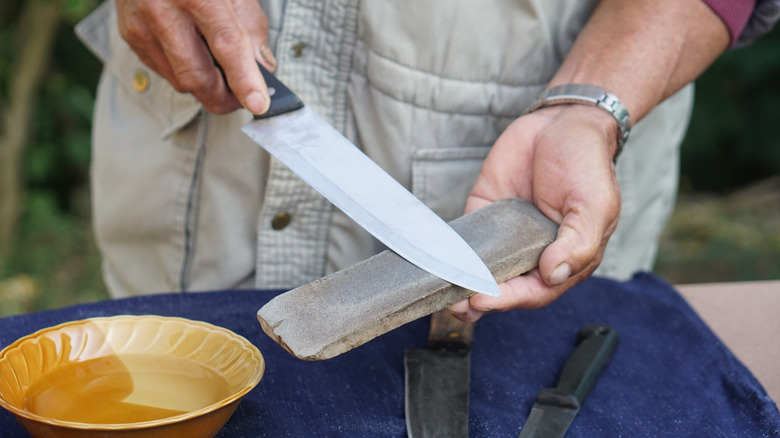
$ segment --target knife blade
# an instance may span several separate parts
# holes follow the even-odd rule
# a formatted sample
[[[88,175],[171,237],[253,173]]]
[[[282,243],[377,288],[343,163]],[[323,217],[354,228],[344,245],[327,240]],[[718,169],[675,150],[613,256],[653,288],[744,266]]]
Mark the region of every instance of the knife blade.
[[[556,387],[552,389],[542,389],[538,394],[529,416],[520,433],[519,438],[559,438],[564,437],[570,425],[575,418],[602,370],[609,361],[618,342],[618,332],[607,325],[592,324],[580,329],[577,336],[577,347],[567,360],[563,368]]]
[[[470,290],[493,296],[500,296],[498,285],[486,265],[471,247],[450,226],[328,123],[319,116],[284,85],[264,68],[260,67],[272,98],[271,107],[267,113],[254,119],[242,128],[245,134],[279,160],[351,218],[389,248],[416,266],[442,279]]]
[[[436,437],[459,438],[468,436],[469,391],[470,381],[470,351],[474,330],[474,324],[461,322],[445,310],[432,313],[427,349],[410,349],[405,351],[404,359],[405,375],[405,413],[408,437],[413,438],[427,438]]]

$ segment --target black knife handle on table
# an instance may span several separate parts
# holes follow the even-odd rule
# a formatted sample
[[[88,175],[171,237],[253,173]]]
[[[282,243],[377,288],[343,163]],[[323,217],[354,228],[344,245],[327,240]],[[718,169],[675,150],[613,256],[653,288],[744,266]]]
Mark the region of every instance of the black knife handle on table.
[[[268,111],[261,115],[255,115],[254,119],[264,119],[300,109],[304,106],[303,102],[295,94],[264,67],[258,63],[258,65],[269,91],[271,99],[271,104]]]
[[[584,402],[602,370],[609,361],[618,342],[619,337],[617,331],[606,325],[593,324],[581,328],[577,335],[577,346],[574,352],[570,355],[563,368],[555,389],[541,391],[537,397],[537,401],[544,404],[565,405],[575,405],[569,407],[578,408]]]

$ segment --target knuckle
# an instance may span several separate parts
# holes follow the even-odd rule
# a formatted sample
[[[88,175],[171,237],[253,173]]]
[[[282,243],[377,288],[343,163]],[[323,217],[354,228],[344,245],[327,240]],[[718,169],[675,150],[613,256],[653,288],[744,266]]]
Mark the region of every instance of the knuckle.
[[[147,45],[155,43],[157,36],[164,32],[165,28],[172,22],[170,12],[161,9],[157,2],[151,1],[138,3],[125,14],[118,14],[118,26],[120,35],[128,42],[134,42],[138,45],[143,44]]]
[[[542,308],[548,305],[553,301],[554,301],[558,294],[554,293],[553,290],[544,285],[545,286],[541,286],[541,290],[538,290],[533,293],[528,294],[525,302],[522,308],[529,310],[534,310]]]
[[[614,195],[609,197],[606,204],[606,208],[612,217],[618,217],[621,208],[622,201],[619,190],[615,190]]]
[[[163,3],[166,3],[153,0],[148,1],[141,1],[136,3],[134,10],[135,14],[140,17],[145,21],[150,20],[154,20],[169,16],[170,8]]]
[[[188,93],[189,91],[182,86],[177,79],[177,78],[173,77],[168,81],[175,90],[180,93]]]
[[[532,300],[530,300],[522,306],[523,311],[524,310],[536,310],[540,309],[544,307],[548,304],[546,300],[536,299]]]
[[[142,21],[134,19],[126,19],[118,21],[118,28],[120,35],[126,41],[130,43],[136,41],[144,41],[148,40],[148,32],[146,27]]]
[[[188,69],[178,70],[175,74],[177,82],[182,89],[177,91],[186,92],[197,93],[203,90],[208,90],[213,82],[209,79],[209,75],[204,71],[198,68],[190,68]]]
[[[527,310],[536,310],[544,307],[548,305],[552,300],[545,294],[540,293],[531,293],[523,297],[522,301],[515,304],[512,308]]]
[[[124,1],[121,3],[126,3],[128,9],[136,14],[141,15],[149,15],[149,13],[153,11],[156,3],[158,3],[153,0],[139,0],[135,1]]]
[[[605,241],[602,236],[593,236],[593,238],[588,240],[585,245],[581,246],[579,251],[577,251],[573,254],[572,267],[573,271],[576,272],[588,265],[599,257],[601,248]]]
[[[233,26],[222,26],[214,32],[210,41],[210,46],[215,53],[229,54],[234,52],[242,47],[246,40],[246,35],[241,29]]]
[[[223,100],[215,103],[203,104],[204,108],[211,113],[220,115],[229,113],[233,111],[239,107],[239,105],[235,103],[230,101]]]
[[[269,28],[269,22],[265,14],[262,13],[257,16],[256,20],[256,26],[257,26],[255,30],[257,31],[264,36],[267,35]]]

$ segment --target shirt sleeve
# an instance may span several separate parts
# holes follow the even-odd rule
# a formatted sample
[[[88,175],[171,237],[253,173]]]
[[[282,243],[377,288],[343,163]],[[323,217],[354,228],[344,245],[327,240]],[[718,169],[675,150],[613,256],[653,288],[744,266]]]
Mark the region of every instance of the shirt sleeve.
[[[754,8],[738,37],[739,38],[732,39],[733,43],[733,47],[737,48],[746,46],[750,44],[756,39],[772,30],[775,24],[780,18],[780,0],[757,0]],[[719,0],[722,2],[728,2],[728,0]],[[738,0],[733,3],[739,3]],[[752,3],[746,1],[743,3]]]
[[[743,30],[750,19],[756,5],[756,0],[704,0],[705,3],[717,14],[727,27],[730,35],[732,46],[739,40]]]

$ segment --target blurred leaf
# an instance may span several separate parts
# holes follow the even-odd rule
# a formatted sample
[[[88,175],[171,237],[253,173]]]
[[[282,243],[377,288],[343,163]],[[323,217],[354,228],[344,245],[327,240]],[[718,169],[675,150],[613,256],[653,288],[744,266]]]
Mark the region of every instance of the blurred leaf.
[[[77,168],[85,169],[89,166],[91,155],[90,150],[91,138],[88,132],[80,131],[76,131],[69,134],[65,139],[65,150],[68,163]]]
[[[57,206],[56,197],[52,192],[46,191],[31,191],[28,195],[25,214],[26,218],[25,224],[22,228],[22,232],[31,235],[49,235],[58,231],[67,229],[71,224],[71,220],[65,216],[61,215]]]
[[[75,23],[84,17],[98,5],[100,1],[92,0],[62,0],[64,14],[68,22]]]
[[[89,123],[91,122],[95,98],[93,93],[83,85],[76,84],[69,87],[65,93],[65,108],[68,113],[77,116],[83,121]]]
[[[777,49],[780,44],[780,29],[775,29],[746,48],[726,52],[697,80],[695,104],[690,126],[682,147],[681,158],[682,179],[689,181],[691,190],[725,192],[780,173],[780,131],[777,120],[780,108],[780,59]]]
[[[45,184],[53,169],[56,158],[51,149],[50,144],[41,144],[39,143],[34,146],[28,148],[25,163],[25,168],[26,178],[29,184]]]

